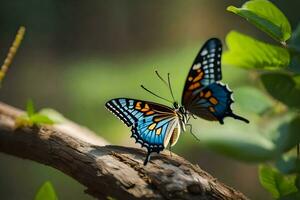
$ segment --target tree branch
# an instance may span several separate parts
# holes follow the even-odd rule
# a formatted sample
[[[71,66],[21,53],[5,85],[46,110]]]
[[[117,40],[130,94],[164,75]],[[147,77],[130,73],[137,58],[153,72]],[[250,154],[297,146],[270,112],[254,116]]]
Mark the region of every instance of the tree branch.
[[[165,152],[157,156],[153,155],[151,160],[147,166],[143,166],[143,160],[145,156],[145,152],[139,149],[108,145],[106,141],[96,136],[90,131],[70,121],[63,124],[51,126],[27,127],[15,129],[15,118],[23,113],[22,111],[0,102],[0,151],[12,155],[22,158],[29,159],[50,166],[59,170],[72,177],[83,185],[87,187],[87,193],[99,199],[105,199],[109,196],[119,199],[204,199],[230,200],[235,199],[246,200],[247,198],[241,193],[225,185],[201,169],[198,165],[193,165],[184,159],[174,154],[171,156]]]

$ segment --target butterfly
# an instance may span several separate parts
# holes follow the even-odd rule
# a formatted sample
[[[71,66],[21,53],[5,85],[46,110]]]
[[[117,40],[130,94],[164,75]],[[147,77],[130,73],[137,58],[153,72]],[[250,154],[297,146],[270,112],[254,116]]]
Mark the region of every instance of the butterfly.
[[[221,67],[221,62],[222,44],[220,40],[216,38],[211,38],[202,46],[193,63],[187,77],[184,88],[181,101],[182,105],[179,105],[174,99],[170,81],[170,77],[168,73],[168,83],[156,72],[159,78],[169,87],[173,100],[173,102],[156,94],[142,86],[145,90],[158,97],[173,103],[173,107],[169,107],[164,105],[152,102],[127,98],[118,98],[110,100],[106,103],[106,107],[119,118],[129,127],[131,127],[132,137],[135,138],[136,142],[141,144],[142,147],[146,147],[148,152],[144,164],[145,165],[149,162],[151,153],[155,152],[158,153],[164,149],[169,145],[174,146],[178,140],[180,133],[186,131],[186,126],[190,118],[196,116],[207,120],[214,121],[224,124],[224,118],[229,117],[249,123],[248,120],[233,113],[231,106],[233,102],[232,93],[228,86],[220,82],[222,78]]]

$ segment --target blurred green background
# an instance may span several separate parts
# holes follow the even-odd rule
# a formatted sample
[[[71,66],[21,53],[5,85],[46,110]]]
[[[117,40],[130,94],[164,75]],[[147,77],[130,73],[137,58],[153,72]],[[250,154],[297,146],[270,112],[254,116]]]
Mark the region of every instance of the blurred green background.
[[[163,75],[170,72],[176,98],[180,100],[184,82],[194,57],[205,40],[211,37],[218,37],[223,40],[228,32],[233,29],[239,30],[271,42],[266,36],[252,26],[227,11],[226,7],[230,5],[242,5],[245,1],[198,0],[148,1],[129,0],[93,1],[47,0],[42,1],[32,0],[1,1],[0,12],[0,60],[4,60],[7,51],[19,26],[24,25],[27,29],[25,38],[1,89],[0,100],[23,109],[28,98],[32,98],[38,108],[51,107],[62,113],[68,118],[91,129],[113,144],[138,147],[130,138],[130,130],[104,108],[104,103],[111,98],[120,97],[132,97],[164,103],[142,90],[139,86],[141,84],[169,98],[168,89],[154,76],[154,70],[159,70]],[[44,181],[49,180],[53,183],[60,199],[93,199],[83,193],[84,189],[79,183],[56,170],[30,161],[0,154],[0,199],[33,199],[35,192]],[[259,186],[256,164],[244,163],[219,155],[204,148],[188,133],[181,136],[173,151],[201,167],[223,182],[240,190],[252,199],[270,199],[269,195]],[[251,74],[246,71],[228,66],[223,66],[223,82],[228,83],[237,94],[240,87],[252,84]],[[300,1],[271,1],[285,13],[294,27],[300,20],[297,10],[300,5]],[[195,131],[199,137],[212,129],[223,130],[222,125],[198,119],[193,121]],[[234,108],[238,114],[253,119],[257,117],[248,110],[243,110],[239,103],[239,95],[236,95]],[[225,129],[234,129],[238,123],[241,130],[249,130],[250,125],[245,125],[231,119],[225,119]]]

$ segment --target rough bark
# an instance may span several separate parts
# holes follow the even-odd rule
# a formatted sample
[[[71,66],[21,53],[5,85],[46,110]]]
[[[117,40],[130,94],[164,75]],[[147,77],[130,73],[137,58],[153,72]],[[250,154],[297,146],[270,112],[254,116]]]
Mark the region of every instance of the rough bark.
[[[210,199],[216,199],[225,200],[238,199],[243,200],[248,199],[243,194],[225,185],[197,166],[174,154],[172,157],[166,152],[157,155],[153,155],[151,160],[147,166],[143,166],[143,160],[146,152],[141,149],[109,145],[106,141],[96,136],[90,131],[68,120],[63,124],[51,126],[27,127],[15,129],[15,118],[22,114],[22,111],[0,102],[0,151],[12,155],[22,158],[29,159],[55,168],[72,177],[86,187],[86,192],[91,195],[99,199],[105,199],[109,196],[118,199]]]

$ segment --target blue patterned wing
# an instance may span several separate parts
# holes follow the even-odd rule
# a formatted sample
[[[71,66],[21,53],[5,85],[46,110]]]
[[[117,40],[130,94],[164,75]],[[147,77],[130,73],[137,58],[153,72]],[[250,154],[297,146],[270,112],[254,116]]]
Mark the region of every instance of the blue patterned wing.
[[[221,61],[222,45],[220,40],[216,38],[212,38],[207,41],[200,50],[195,59],[190,70],[184,86],[184,92],[182,98],[182,102],[188,104],[192,97],[192,92],[198,92],[207,86],[213,83],[222,79],[221,68]]]
[[[218,81],[222,80],[221,67],[221,61],[222,45],[220,40],[216,38],[212,38],[205,43],[201,49],[192,65],[191,69],[188,75],[185,85],[182,97],[182,103],[187,110],[191,113],[204,119],[214,121],[218,121],[222,124],[224,123],[223,120],[227,116],[244,121],[248,123],[248,120],[233,113],[231,106],[233,102],[232,95],[232,91],[225,85]]]
[[[164,149],[168,144],[172,138],[171,138],[178,128],[178,118],[176,113],[173,109],[166,106],[150,102],[145,102],[145,101],[123,98],[119,98],[117,99],[112,99],[106,103],[106,107],[111,111],[127,125],[132,127],[132,135],[136,140],[136,142],[140,143],[142,147],[146,147],[148,151],[148,155],[144,163],[146,165],[150,158],[150,155],[153,151],[158,153]]]

